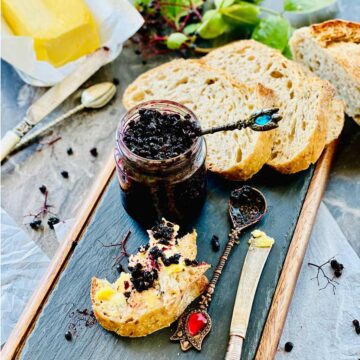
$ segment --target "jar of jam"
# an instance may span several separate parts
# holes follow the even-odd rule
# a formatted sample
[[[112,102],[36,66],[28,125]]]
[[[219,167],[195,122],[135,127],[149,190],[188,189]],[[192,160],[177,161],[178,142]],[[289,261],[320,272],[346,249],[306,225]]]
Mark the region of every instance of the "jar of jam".
[[[176,156],[163,159],[155,159],[159,155],[157,154],[151,158],[139,155],[130,149],[126,142],[127,132],[134,123],[141,120],[140,114],[149,109],[156,110],[158,114],[174,118],[177,124],[184,119],[195,122],[198,129],[200,125],[194,113],[182,105],[172,101],[160,100],[142,103],[128,111],[121,120],[117,130],[116,137],[115,158],[118,177],[121,189],[121,194],[123,206],[129,214],[141,223],[147,226],[151,226],[158,220],[164,217],[168,220],[183,224],[194,218],[202,208],[206,195],[206,187],[207,183],[205,159],[206,155],[206,145],[203,137],[195,137],[189,147],[179,154],[175,152]],[[142,143],[142,138],[135,139],[137,143]]]

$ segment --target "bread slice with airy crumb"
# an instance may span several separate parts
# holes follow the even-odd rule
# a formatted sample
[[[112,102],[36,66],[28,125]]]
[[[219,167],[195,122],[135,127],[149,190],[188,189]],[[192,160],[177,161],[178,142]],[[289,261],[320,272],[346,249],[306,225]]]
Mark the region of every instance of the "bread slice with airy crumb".
[[[274,92],[259,84],[251,86],[232,82],[229,78],[199,61],[195,60],[174,60],[149,71],[138,77],[126,90],[123,97],[124,106],[128,109],[144,101],[159,99],[163,99],[175,101],[184,105],[194,112],[198,118],[203,129],[234,122],[247,117],[254,111],[277,105]],[[210,170],[232,180],[244,180],[248,179],[258,172],[269,159],[273,142],[273,131],[263,132],[255,132],[249,129],[206,135],[207,151],[207,165]]]
[[[307,77],[301,65],[287,59],[278,51],[252,40],[241,40],[212,51],[203,59],[207,64],[228,74],[235,80],[251,84],[261,83],[275,91],[280,103],[280,113],[284,117],[275,133],[273,151],[267,164],[279,171],[287,174],[294,173],[306,169],[319,158],[326,144],[338,136],[341,130],[343,113],[341,109],[341,103],[333,104],[334,90],[330,84],[315,77]]]
[[[93,278],[91,282],[91,288],[90,292],[93,311],[101,326],[122,336],[131,337],[142,337],[168,326],[179,317],[190,303],[194,300],[206,289],[208,281],[204,273],[211,265],[196,262],[196,230],[178,239],[178,233],[179,227],[163,219],[161,224],[149,231],[149,246],[140,248],[138,253],[129,258],[129,269],[133,269],[132,274],[123,271],[115,283],[111,283],[104,279]],[[153,283],[145,289],[139,288],[139,281],[147,282],[145,278],[140,278],[146,272],[152,275]],[[178,259],[169,264],[167,261],[174,256]],[[135,286],[135,281],[138,281],[138,287]],[[139,270],[143,273],[135,272]]]
[[[337,95],[346,102],[346,113],[353,118],[360,126],[360,23],[346,21],[335,19],[320,24],[316,24],[296,30],[293,34],[290,40],[290,45],[294,59],[304,65],[321,78],[329,81],[336,89]]]

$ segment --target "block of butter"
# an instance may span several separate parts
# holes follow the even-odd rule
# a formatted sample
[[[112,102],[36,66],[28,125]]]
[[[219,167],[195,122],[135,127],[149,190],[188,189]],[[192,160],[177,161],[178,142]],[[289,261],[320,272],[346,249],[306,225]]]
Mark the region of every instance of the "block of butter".
[[[38,60],[46,61],[57,67],[61,66],[80,57],[90,53],[97,49],[100,44],[99,35],[97,25],[90,11],[83,0],[2,0],[2,14],[8,25],[15,35],[32,37],[34,41],[34,49]]]

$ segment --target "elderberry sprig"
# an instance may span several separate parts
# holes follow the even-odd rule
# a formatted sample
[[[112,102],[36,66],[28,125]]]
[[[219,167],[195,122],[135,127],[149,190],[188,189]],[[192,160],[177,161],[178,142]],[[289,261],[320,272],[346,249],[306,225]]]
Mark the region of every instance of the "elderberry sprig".
[[[135,5],[144,18],[145,24],[134,39],[139,45],[140,51],[143,57],[157,55],[174,50],[188,50],[202,53],[210,51],[214,46],[213,40],[218,39],[223,43],[226,36],[230,39],[251,38],[266,44],[279,50],[287,56],[291,56],[288,45],[288,41],[292,31],[291,25],[284,15],[285,12],[308,12],[317,10],[330,4],[335,0],[315,0],[311,1],[297,0],[285,0],[283,10],[279,12],[259,5],[262,0],[216,0],[212,1],[196,0],[135,0]]]

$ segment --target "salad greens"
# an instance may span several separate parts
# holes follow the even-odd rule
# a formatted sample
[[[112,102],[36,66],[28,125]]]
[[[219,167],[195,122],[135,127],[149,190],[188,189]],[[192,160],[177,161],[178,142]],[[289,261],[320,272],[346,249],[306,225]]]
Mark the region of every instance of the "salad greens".
[[[142,53],[159,54],[171,50],[182,50],[191,49],[201,52],[207,52],[215,46],[234,39],[251,38],[281,51],[287,56],[291,56],[288,43],[292,30],[290,23],[284,15],[287,12],[309,12],[320,9],[332,3],[336,0],[284,0],[282,13],[261,5],[262,0],[135,0],[135,5],[145,19],[145,24],[136,38]]]

